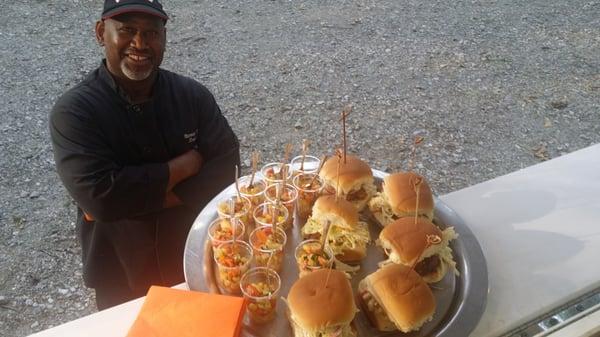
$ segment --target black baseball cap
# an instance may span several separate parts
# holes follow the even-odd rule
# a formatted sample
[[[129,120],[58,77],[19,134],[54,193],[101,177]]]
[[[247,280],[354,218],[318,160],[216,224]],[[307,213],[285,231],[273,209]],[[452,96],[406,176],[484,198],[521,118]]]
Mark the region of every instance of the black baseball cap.
[[[121,14],[128,13],[144,13],[155,16],[167,21],[168,17],[159,1],[157,0],[105,0],[102,15],[102,19],[108,19]]]

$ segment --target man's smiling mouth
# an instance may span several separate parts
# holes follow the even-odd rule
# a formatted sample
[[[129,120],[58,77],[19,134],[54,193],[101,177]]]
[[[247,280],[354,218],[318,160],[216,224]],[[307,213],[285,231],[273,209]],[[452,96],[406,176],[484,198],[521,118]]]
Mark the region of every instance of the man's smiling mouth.
[[[126,54],[127,57],[131,60],[137,63],[145,63],[149,61],[151,57],[147,56],[132,54]]]

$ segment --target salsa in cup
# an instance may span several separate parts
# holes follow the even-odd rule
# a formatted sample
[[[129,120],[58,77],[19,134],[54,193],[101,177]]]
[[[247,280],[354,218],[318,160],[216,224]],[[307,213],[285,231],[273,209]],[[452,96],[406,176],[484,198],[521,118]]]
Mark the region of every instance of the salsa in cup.
[[[240,295],[240,280],[242,275],[249,269],[253,254],[252,249],[248,243],[241,241],[228,241],[218,246],[214,251],[214,259],[217,265],[217,282],[224,294]]]
[[[320,159],[312,155],[308,155],[304,156],[304,162],[301,155],[300,155],[293,158],[290,163],[291,168],[293,176],[303,173],[316,173],[319,167],[320,163]]]
[[[258,323],[265,323],[274,319],[276,314],[276,305],[281,285],[281,280],[278,274],[270,268],[258,267],[251,269],[243,275],[240,285],[243,294],[247,301],[246,311],[251,321]]]
[[[261,170],[261,174],[267,185],[270,185],[280,183],[284,181],[283,169],[285,169],[286,175],[285,174],[286,181],[290,179],[292,174],[289,164],[285,164],[273,162],[274,163],[269,163],[263,166]]]
[[[227,197],[226,199],[220,201],[217,206],[217,212],[220,218],[232,218],[231,206],[232,204],[234,208],[233,217],[240,219],[245,225],[250,225],[253,223],[252,214],[252,205],[249,199],[245,197],[239,197],[235,195]]]
[[[242,240],[245,232],[245,226],[242,221],[236,218],[218,218],[211,222],[208,228],[208,235],[211,242],[213,248],[217,247],[221,244],[227,241],[233,240],[234,225],[234,221],[235,223],[236,240]]]
[[[320,240],[309,239],[302,242],[296,247],[295,256],[299,271],[299,277],[302,277],[315,270],[326,268],[333,268],[334,255],[328,246],[322,248]]]
[[[279,227],[274,231],[272,226],[266,226],[257,228],[250,234],[249,239],[250,245],[252,246],[255,263],[257,266],[270,268],[278,272],[280,271],[283,263],[285,245],[287,241],[287,236],[283,230]]]
[[[253,216],[255,223],[259,226],[272,226],[274,222],[273,219],[273,211],[275,207],[276,226],[285,229],[286,231],[288,227],[286,227],[287,221],[289,214],[287,208],[281,204],[279,205],[269,202],[265,202],[260,205],[254,209]]]
[[[268,187],[265,191],[265,196],[267,200],[272,203],[275,203],[277,199],[277,193],[281,188],[281,204],[287,208],[288,212],[288,218],[286,219],[285,228],[291,228],[293,224],[293,216],[295,211],[295,207],[298,194],[297,190],[294,186],[290,184],[286,184],[282,190],[281,184],[276,184]]]
[[[256,175],[255,176],[252,183],[252,186],[249,186],[251,177],[250,175],[239,178],[239,184],[240,194],[245,197],[249,199],[253,208],[264,202],[264,191],[266,187],[266,183]]]
[[[297,189],[298,193],[296,208],[296,214],[300,223],[304,223],[312,213],[312,208],[316,200],[320,196],[323,186],[322,179],[315,173],[302,173],[293,177],[293,186]]]

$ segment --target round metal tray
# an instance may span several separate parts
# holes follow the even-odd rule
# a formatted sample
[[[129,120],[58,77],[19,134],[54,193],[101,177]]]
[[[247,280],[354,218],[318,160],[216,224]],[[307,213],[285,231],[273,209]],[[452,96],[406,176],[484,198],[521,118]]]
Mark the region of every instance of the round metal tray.
[[[431,322],[427,323],[418,331],[407,334],[399,332],[380,332],[371,326],[365,314],[359,311],[354,319],[360,336],[401,336],[406,337],[429,336],[435,337],[466,336],[475,328],[485,308],[488,289],[487,269],[485,260],[480,246],[473,234],[458,215],[440,200],[435,199],[435,223],[442,228],[453,226],[459,237],[450,243],[460,276],[448,272],[445,278],[431,287],[436,298],[436,311]],[[206,245],[208,224],[216,218],[217,203],[228,195],[235,193],[233,184],[211,200],[198,216],[189,232],[184,253],[184,271],[186,282],[191,290],[210,292],[219,292],[214,280],[211,245]],[[285,302],[280,299],[277,305],[277,318],[271,323],[260,325],[253,324],[245,318],[241,335],[245,337],[272,337],[293,336],[285,312]],[[281,274],[282,282],[281,296],[286,297],[291,286],[299,276],[293,254],[294,247],[301,241],[300,229],[297,225],[288,230],[288,242],[286,246],[283,270]],[[377,269],[377,263],[385,258],[380,248],[372,244],[368,247],[367,258],[362,262],[360,271],[353,276],[351,282],[353,289],[357,289],[358,282]],[[370,223],[371,236],[373,240],[377,238],[381,228],[378,224]],[[374,169],[374,175],[379,183],[388,174]]]

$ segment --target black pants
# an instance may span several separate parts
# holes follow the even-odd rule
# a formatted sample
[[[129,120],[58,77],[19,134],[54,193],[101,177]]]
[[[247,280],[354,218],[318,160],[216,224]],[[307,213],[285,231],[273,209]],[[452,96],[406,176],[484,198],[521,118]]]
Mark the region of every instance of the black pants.
[[[124,277],[117,277],[103,283],[95,288],[96,299],[96,303],[98,310],[103,310],[123,303],[146,295],[148,290],[149,289],[131,289],[128,284],[127,279]]]

